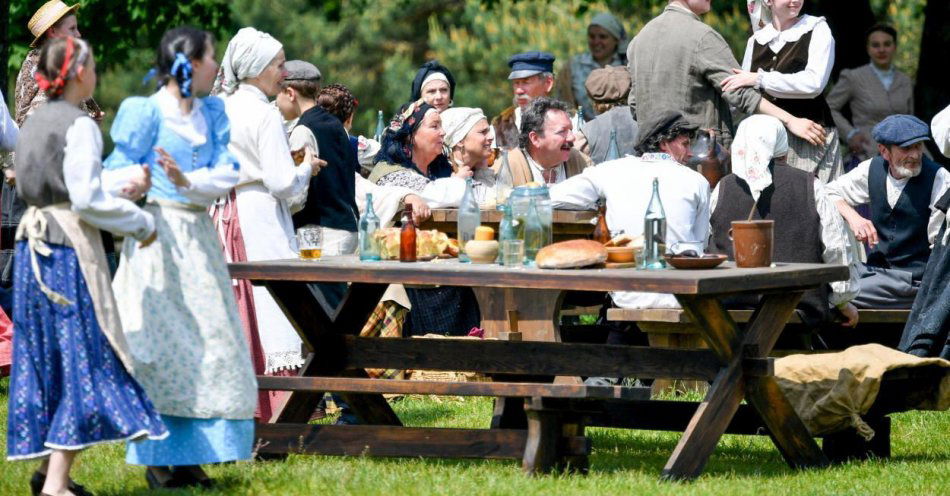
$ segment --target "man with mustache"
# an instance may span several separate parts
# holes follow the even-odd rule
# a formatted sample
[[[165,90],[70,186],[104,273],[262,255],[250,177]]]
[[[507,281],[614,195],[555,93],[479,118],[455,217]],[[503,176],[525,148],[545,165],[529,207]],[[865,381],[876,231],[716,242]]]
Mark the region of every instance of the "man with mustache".
[[[866,242],[870,247],[866,263],[861,267],[860,292],[852,303],[859,308],[910,308],[918,291],[934,240],[945,218],[945,214],[934,206],[950,186],[950,173],[924,155],[924,141],[930,139],[930,130],[926,123],[913,116],[900,114],[887,117],[872,129],[872,136],[878,144],[879,156],[861,163],[855,169],[827,185],[829,195],[859,241]],[[871,220],[861,217],[852,207],[864,204],[870,204]]]
[[[566,103],[543,96],[533,100],[524,108],[521,119],[518,147],[510,150],[495,165],[496,175],[507,161],[514,187],[532,182],[551,185],[562,182],[568,178],[580,174],[583,169],[593,164],[590,158],[574,148],[574,139],[573,127]]]
[[[534,99],[548,95],[554,87],[555,81],[553,71],[555,56],[549,53],[538,51],[532,51],[517,54],[509,58],[508,64],[511,69],[508,78],[511,82],[514,95],[512,106],[507,108],[492,120],[492,127],[495,133],[495,143],[498,148],[505,149],[519,148],[522,115],[526,106]]]

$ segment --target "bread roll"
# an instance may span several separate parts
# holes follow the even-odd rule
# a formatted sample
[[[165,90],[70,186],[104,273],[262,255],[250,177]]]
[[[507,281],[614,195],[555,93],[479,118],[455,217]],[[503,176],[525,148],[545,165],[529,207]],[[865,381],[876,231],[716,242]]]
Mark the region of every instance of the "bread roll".
[[[570,240],[549,245],[543,248],[537,253],[535,261],[539,268],[548,269],[557,269],[580,268],[604,263],[607,258],[607,250],[601,243],[590,240]]]

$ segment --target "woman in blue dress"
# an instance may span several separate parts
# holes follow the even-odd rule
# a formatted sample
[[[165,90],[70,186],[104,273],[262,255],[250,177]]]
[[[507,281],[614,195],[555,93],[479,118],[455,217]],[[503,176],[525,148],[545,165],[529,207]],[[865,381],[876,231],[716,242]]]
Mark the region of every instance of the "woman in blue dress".
[[[151,488],[212,483],[199,465],[251,458],[257,388],[246,339],[243,333],[223,253],[207,209],[213,201],[230,190],[238,180],[238,163],[228,151],[230,126],[221,101],[216,97],[195,97],[210,92],[217,71],[211,34],[183,26],[165,33],[156,57],[160,90],[149,97],[132,97],[123,101],[110,132],[116,148],[106,161],[106,168],[119,169],[145,163],[151,168],[152,184],[145,209],[155,217],[159,249],[142,251],[129,239],[123,244],[121,262],[113,284],[123,325],[135,365],[135,375],[156,406],[171,435],[165,440],[128,444],[127,463],[147,466],[146,477]]]
[[[99,228],[125,236],[128,243],[144,251],[155,250],[155,219],[130,201],[106,192],[101,175],[102,137],[95,122],[79,108],[79,103],[92,96],[96,83],[95,63],[89,46],[80,39],[69,37],[49,42],[40,55],[36,78],[41,89],[49,95],[49,103],[37,109],[23,127],[16,151],[17,192],[28,206],[17,229],[14,266],[14,320],[16,324],[9,398],[7,453],[8,460],[47,458],[30,481],[32,494],[90,494],[67,477],[78,451],[105,442],[144,438],[158,439],[168,435],[156,411],[132,376],[134,367],[116,309]],[[148,181],[140,181],[138,187],[124,190],[128,197],[140,196]],[[141,167],[129,170],[142,176]]]

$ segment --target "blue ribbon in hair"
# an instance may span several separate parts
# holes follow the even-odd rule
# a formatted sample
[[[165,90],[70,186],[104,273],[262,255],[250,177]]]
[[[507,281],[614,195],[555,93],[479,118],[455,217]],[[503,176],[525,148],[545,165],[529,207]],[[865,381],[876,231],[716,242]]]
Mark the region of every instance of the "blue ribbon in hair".
[[[178,80],[180,88],[181,95],[186,98],[191,97],[191,91],[192,75],[193,69],[190,61],[185,54],[181,52],[177,52],[170,73],[173,76]]]

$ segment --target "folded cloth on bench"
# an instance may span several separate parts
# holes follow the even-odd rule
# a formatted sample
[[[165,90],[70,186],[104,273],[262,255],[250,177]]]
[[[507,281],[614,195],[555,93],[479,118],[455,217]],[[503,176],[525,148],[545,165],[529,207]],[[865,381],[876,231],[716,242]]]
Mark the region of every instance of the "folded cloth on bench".
[[[839,353],[790,355],[775,361],[775,377],[780,387],[811,433],[816,436],[833,433],[853,426],[867,441],[874,437],[874,432],[860,416],[867,413],[877,398],[884,374],[897,369],[930,366],[943,367],[946,371],[938,388],[915,404],[908,405],[908,409],[931,410],[945,410],[950,408],[950,361],[938,358],[921,358],[877,344],[869,344],[851,347]]]

